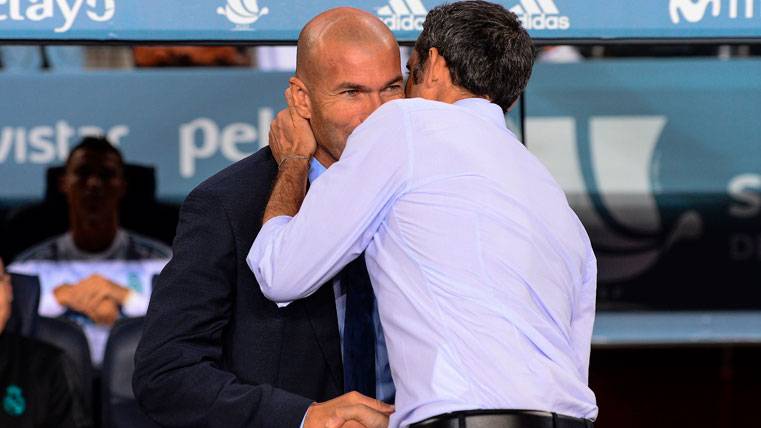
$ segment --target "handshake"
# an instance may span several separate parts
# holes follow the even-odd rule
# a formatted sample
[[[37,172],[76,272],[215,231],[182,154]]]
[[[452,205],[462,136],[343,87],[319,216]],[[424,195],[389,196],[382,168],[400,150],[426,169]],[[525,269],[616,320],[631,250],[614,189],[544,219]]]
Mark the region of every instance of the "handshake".
[[[115,283],[98,274],[94,274],[77,283],[73,284],[62,284],[55,288],[53,293],[58,303],[68,308],[84,314],[98,324],[112,326],[119,316],[119,307],[124,304],[132,291]]]

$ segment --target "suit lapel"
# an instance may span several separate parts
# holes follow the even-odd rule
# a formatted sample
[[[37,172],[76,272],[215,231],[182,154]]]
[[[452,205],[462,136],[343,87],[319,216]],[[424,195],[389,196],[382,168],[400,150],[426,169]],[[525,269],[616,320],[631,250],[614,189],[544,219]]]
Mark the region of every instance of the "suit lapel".
[[[343,391],[344,387],[343,371],[341,351],[341,344],[338,329],[338,323],[337,319],[335,297],[332,285],[332,280],[322,286],[314,295],[305,302],[306,309],[313,329],[322,352],[327,364],[330,369],[330,373],[338,391]]]

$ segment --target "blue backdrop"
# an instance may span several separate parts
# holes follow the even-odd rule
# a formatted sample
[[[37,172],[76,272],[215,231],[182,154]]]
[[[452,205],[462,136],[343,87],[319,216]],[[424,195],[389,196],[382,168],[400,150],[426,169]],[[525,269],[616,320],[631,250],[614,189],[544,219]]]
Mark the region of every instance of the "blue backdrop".
[[[402,41],[414,41],[428,11],[443,0],[365,0],[357,3],[334,0],[193,0],[138,1],[134,0],[3,0],[0,4],[0,39],[72,40],[184,40],[253,41],[294,41],[301,28],[311,17],[329,8],[353,3],[383,19]],[[761,36],[761,0],[647,0],[641,1],[611,0],[496,0],[518,14],[536,39],[562,39],[595,38],[605,39],[638,38],[748,38]]]
[[[559,180],[590,233],[599,259],[602,305],[656,308],[761,308],[761,126],[761,60],[692,60],[688,61],[598,61],[565,65],[538,64],[527,92],[527,144]],[[34,74],[0,74],[0,204],[42,196],[45,170],[50,164],[60,164],[81,134],[103,132],[119,143],[128,161],[157,166],[160,198],[179,202],[199,181],[265,145],[270,120],[283,105],[281,95],[289,74],[218,70],[159,71]]]

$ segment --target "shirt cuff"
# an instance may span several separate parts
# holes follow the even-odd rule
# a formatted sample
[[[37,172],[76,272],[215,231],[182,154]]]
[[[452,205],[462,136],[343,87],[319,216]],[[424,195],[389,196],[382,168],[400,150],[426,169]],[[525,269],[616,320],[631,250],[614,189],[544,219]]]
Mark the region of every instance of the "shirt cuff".
[[[137,317],[145,315],[147,311],[149,300],[144,296],[138,293],[133,290],[129,290],[128,294],[125,300],[122,305],[122,310],[123,314],[129,317]]]
[[[282,215],[269,219],[261,228],[253,244],[247,257],[247,263],[259,282],[261,288],[261,276],[258,268],[259,264],[265,257],[266,249],[279,230],[291,221],[292,216]],[[281,308],[288,306],[292,301],[286,302],[275,302],[278,307]]]
[[[302,419],[301,423],[299,428],[304,428],[305,419],[306,417],[306,413],[305,413],[303,418]]]
[[[264,223],[257,236],[257,240],[263,237],[262,242],[268,241],[271,239],[270,235],[274,234],[281,228],[292,220],[293,217],[285,215],[280,215],[282,216],[277,216],[270,219],[265,223]]]
[[[40,299],[40,302],[38,312],[40,315],[48,317],[56,317],[61,315],[66,312],[67,308],[59,303],[55,297],[55,296],[51,289],[51,292],[43,293]]]

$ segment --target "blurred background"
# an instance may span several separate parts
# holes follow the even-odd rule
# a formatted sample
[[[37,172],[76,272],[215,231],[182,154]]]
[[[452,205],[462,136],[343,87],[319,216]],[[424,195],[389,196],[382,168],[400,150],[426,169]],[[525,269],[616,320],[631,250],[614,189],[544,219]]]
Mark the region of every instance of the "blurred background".
[[[589,379],[601,409],[596,427],[740,427],[758,425],[752,411],[761,396],[761,196],[761,46],[761,4],[752,1],[668,2],[655,17],[633,17],[627,28],[628,6],[609,5],[606,12],[568,0],[544,1],[502,1],[521,17],[538,44],[537,62],[528,89],[506,120],[527,146],[553,172],[591,236],[599,264],[598,309]],[[118,206],[119,227],[151,240],[156,248],[171,246],[181,202],[192,188],[216,172],[265,146],[270,122],[284,104],[282,93],[295,67],[295,32],[303,21],[286,28],[275,17],[276,2],[270,2],[271,17],[257,9],[256,17],[273,23],[258,33],[223,10],[215,16],[223,30],[167,25],[166,33],[140,27],[128,28],[107,43],[89,36],[96,19],[66,40],[52,28],[34,27],[27,33],[0,21],[0,156],[0,257],[19,274],[35,275],[43,293],[57,285],[49,272],[20,255],[70,229],[71,201],[60,185],[71,150],[86,136],[105,136],[123,155],[126,191]],[[141,426],[119,418],[131,395],[129,345],[125,354],[108,354],[118,343],[109,334],[139,335],[139,330],[128,322],[141,316],[139,311],[95,324],[106,327],[87,335],[85,359],[77,370],[85,374],[85,401],[94,426]],[[370,8],[400,36],[403,66],[416,33],[415,20],[438,1],[378,2]],[[100,272],[125,288],[131,279],[123,267],[106,266]],[[131,288],[149,298],[149,279],[144,286]],[[92,13],[104,17],[107,7]]]

